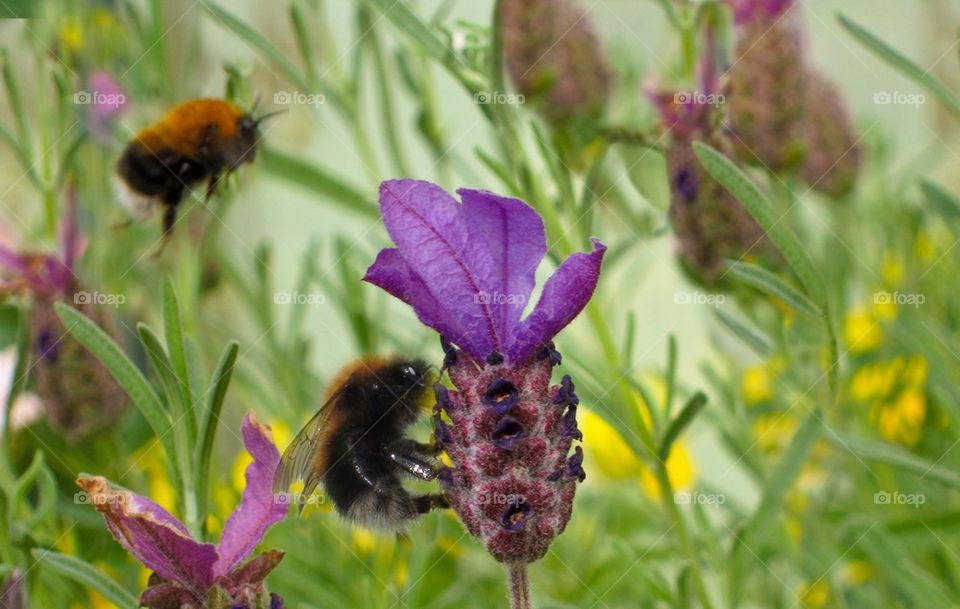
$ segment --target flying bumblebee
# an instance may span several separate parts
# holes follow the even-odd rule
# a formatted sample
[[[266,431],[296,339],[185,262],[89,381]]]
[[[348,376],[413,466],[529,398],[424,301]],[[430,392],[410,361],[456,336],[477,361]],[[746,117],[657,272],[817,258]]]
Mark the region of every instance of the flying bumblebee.
[[[259,127],[262,121],[274,113],[255,118],[231,102],[218,99],[194,99],[175,106],[158,122],[137,133],[126,147],[117,164],[117,173],[127,192],[124,197],[140,216],[157,203],[163,208],[163,235],[168,238],[175,224],[177,206],[194,186],[206,180],[206,198],[211,196],[223,176],[254,160],[260,136]]]
[[[274,477],[273,493],[287,493],[294,482],[303,480],[304,486],[299,497],[309,497],[321,481],[328,497],[342,517],[367,527],[382,530],[400,531],[411,520],[435,508],[448,507],[444,496],[437,494],[412,494],[403,487],[402,476],[408,475],[421,480],[433,480],[438,475],[437,447],[407,438],[405,432],[421,412],[427,393],[428,366],[419,361],[396,359],[362,359],[344,369],[333,383],[325,404],[298,434],[284,453]]]

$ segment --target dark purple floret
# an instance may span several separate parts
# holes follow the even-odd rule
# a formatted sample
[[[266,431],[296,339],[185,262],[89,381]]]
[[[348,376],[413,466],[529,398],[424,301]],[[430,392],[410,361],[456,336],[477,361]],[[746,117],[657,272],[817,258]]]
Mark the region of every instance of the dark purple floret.
[[[537,356],[538,360],[548,358],[552,365],[556,366],[562,364],[562,357],[559,351],[556,349],[553,341],[548,341],[544,346]]]
[[[577,425],[577,421],[576,417],[577,407],[571,404],[568,408],[563,418],[563,431],[564,435],[578,441],[582,441],[583,435]]]
[[[696,198],[698,191],[698,186],[696,178],[687,168],[680,168],[675,175],[675,188],[677,193],[688,201],[692,201]]]
[[[49,362],[55,362],[58,355],[58,351],[57,347],[58,339],[54,332],[49,329],[43,329],[38,335],[36,341],[37,350],[42,358]]]
[[[496,426],[492,435],[492,440],[498,447],[509,450],[513,449],[525,436],[525,431],[523,425],[513,417],[505,416],[498,421]]]
[[[457,360],[457,355],[456,348],[445,338],[441,335],[440,337],[441,347],[444,353],[444,357],[440,373],[441,375],[452,366],[456,364]]]
[[[519,531],[523,530],[526,521],[531,511],[530,505],[524,501],[521,500],[516,502],[511,502],[505,511],[501,519],[502,526],[509,531]]]
[[[436,439],[442,445],[451,442],[452,438],[449,427],[442,419],[440,409],[435,406],[433,414],[433,420]]]
[[[570,456],[566,464],[565,474],[571,478],[575,478],[581,482],[585,479],[586,475],[585,471],[582,466],[584,456],[583,451],[581,446],[576,446],[575,448],[574,455]]]
[[[493,408],[496,415],[501,416],[510,410],[519,400],[519,393],[516,386],[511,382],[501,378],[492,381],[483,395],[482,399],[483,403]]]
[[[448,390],[441,382],[436,382],[434,385],[434,393],[437,404],[439,407],[446,411],[450,411],[452,404]]]
[[[570,376],[566,374],[562,379],[554,401],[555,404],[560,405],[575,406],[579,405],[579,399],[575,391],[575,387]]]

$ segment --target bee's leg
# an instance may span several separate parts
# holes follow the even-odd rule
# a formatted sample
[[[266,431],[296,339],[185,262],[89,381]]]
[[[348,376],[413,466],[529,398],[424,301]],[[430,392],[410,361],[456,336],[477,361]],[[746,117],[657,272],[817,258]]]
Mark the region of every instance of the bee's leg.
[[[441,494],[424,494],[411,497],[412,498],[417,514],[425,514],[435,509],[445,509],[451,507],[445,496]]]
[[[164,241],[168,240],[172,234],[174,226],[176,222],[176,204],[165,203],[163,213],[163,235]]]
[[[223,177],[224,176],[215,174],[208,179],[204,202],[207,203],[212,197],[215,193]]]
[[[409,454],[399,453],[393,450],[389,450],[388,453],[389,458],[407,473],[416,478],[427,481],[435,479],[439,473],[439,469],[438,465]]]

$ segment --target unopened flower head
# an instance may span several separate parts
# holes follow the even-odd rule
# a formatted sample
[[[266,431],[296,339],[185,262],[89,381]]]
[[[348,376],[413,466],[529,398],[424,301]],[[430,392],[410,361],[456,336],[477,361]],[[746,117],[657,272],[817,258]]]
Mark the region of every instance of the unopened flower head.
[[[729,70],[730,96],[728,123],[739,158],[743,161],[765,166],[772,171],[781,171],[801,164],[805,153],[802,118],[807,75],[804,34],[798,11],[792,2],[780,0],[727,0],[734,8],[740,25],[732,64]]]
[[[803,120],[807,154],[800,170],[801,177],[812,188],[830,197],[842,197],[850,193],[854,186],[862,164],[862,151],[857,133],[847,107],[837,87],[816,70],[810,70],[807,77]]]
[[[383,250],[364,278],[411,305],[421,322],[440,333],[445,353],[444,363],[454,387],[435,384],[435,436],[454,463],[439,476],[446,496],[470,533],[481,539],[495,559],[518,565],[540,559],[571,517],[575,485],[584,478],[582,449],[571,445],[583,438],[576,425],[577,394],[569,375],[557,386],[550,386],[552,367],[561,360],[551,341],[587,304],[596,286],[606,246],[595,239],[593,252],[571,254],[544,285],[540,300],[523,320],[524,303],[534,288],[535,272],[547,250],[542,218],[524,202],[483,191],[460,189],[461,203],[433,183],[399,179],[382,184],[380,202],[384,222],[397,247]],[[481,292],[519,295],[523,298],[493,300],[474,298]]]
[[[270,527],[286,516],[288,505],[274,500],[272,489],[273,474],[280,460],[270,429],[248,414],[244,419],[242,433],[245,446],[253,459],[246,471],[246,483],[241,502],[225,523],[219,544],[203,543],[193,538],[181,522],[159,505],[148,498],[123,489],[113,488],[104,477],[81,476],[76,482],[87,494],[90,504],[103,514],[108,528],[118,543],[152,571],[148,586],[140,596],[139,604],[148,609],[259,609],[282,609],[284,601],[278,596],[267,592],[263,580],[282,559],[284,553],[274,550],[265,552],[244,563]]]
[[[588,19],[570,0],[512,0],[499,3],[499,14],[506,68],[519,92],[527,99],[537,104],[538,109],[546,119],[552,122],[562,122],[577,116],[594,118],[603,111],[610,88],[610,74],[599,43]]]

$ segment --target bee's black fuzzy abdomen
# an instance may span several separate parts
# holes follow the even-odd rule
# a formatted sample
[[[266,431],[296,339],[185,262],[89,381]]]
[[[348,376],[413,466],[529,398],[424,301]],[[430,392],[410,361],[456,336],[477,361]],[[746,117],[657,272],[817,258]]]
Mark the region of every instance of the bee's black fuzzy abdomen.
[[[117,173],[130,189],[148,198],[154,198],[167,205],[175,205],[179,203],[189,188],[208,177],[211,169],[192,159],[176,153],[170,152],[156,154],[137,142],[133,142],[126,149],[118,162]]]

